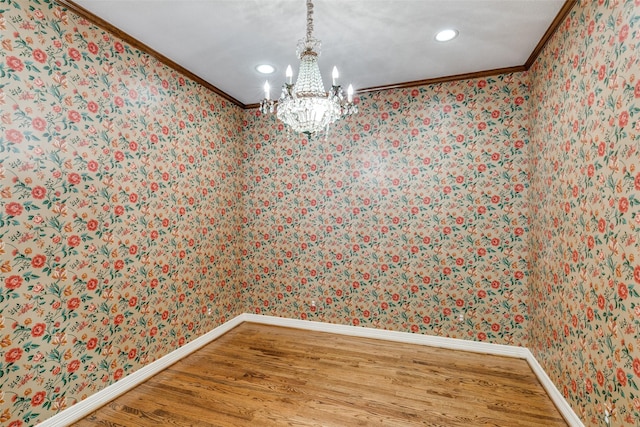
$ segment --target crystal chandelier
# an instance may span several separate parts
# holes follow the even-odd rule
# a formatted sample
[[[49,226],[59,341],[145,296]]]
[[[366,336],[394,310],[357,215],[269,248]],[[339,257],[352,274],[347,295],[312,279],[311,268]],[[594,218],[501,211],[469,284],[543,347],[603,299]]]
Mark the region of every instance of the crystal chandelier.
[[[313,28],[313,5],[311,0],[307,0],[307,28],[306,37],[298,42],[296,53],[300,60],[299,74],[296,83],[292,84],[293,73],[290,64],[286,71],[286,81],[282,88],[282,93],[277,103],[270,99],[270,89],[268,80],[265,84],[265,96],[260,105],[260,111],[264,114],[276,112],[277,118],[283,122],[296,132],[303,133],[310,137],[328,129],[329,125],[346,116],[357,113],[357,108],[353,101],[353,86],[349,85],[346,98],[341,87],[335,82],[339,76],[337,68],[333,67],[332,78],[332,87],[329,93],[325,91],[318,64],[318,57],[320,53],[321,42],[312,36]]]

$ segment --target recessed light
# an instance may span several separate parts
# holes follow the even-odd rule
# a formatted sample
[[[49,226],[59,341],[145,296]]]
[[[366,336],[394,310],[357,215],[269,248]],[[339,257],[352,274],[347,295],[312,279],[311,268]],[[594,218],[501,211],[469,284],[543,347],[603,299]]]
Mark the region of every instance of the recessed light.
[[[260,64],[255,67],[256,71],[257,71],[262,74],[270,74],[274,73],[275,69],[276,68],[271,65],[267,64]]]
[[[436,34],[435,39],[440,42],[444,42],[449,41],[457,37],[459,33],[458,32],[457,30],[453,29],[446,29],[441,31]]]

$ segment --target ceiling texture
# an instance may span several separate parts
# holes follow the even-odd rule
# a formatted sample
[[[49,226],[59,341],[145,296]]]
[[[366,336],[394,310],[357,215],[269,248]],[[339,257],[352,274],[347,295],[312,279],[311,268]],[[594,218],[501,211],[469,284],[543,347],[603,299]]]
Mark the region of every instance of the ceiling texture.
[[[575,1],[566,0],[314,0],[314,36],[323,42],[319,64],[327,88],[330,84],[332,66],[336,65],[340,72],[339,83],[345,87],[350,83],[360,92],[470,76],[527,69],[544,43]],[[279,88],[285,80],[284,72],[289,63],[297,74],[296,43],[306,35],[306,1],[301,0],[61,0],[60,3],[189,75],[242,107],[251,107],[262,99],[265,79],[272,87]],[[435,41],[435,33],[446,28],[456,29],[460,34],[452,42]],[[254,68],[263,63],[273,65],[277,71],[269,76],[260,75]],[[278,89],[271,92],[279,96]]]

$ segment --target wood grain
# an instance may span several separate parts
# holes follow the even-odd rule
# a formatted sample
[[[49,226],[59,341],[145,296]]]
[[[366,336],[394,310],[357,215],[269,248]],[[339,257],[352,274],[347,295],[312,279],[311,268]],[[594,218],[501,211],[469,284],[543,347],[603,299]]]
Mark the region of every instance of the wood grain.
[[[79,426],[408,426],[563,426],[567,425],[524,360],[384,341],[278,327],[244,323],[236,328],[75,424]]]

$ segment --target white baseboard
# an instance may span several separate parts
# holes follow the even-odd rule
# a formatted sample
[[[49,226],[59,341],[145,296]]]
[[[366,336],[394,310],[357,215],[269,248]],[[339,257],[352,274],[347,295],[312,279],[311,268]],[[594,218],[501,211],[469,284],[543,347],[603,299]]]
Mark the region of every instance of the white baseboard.
[[[460,339],[415,334],[404,332],[391,331],[345,325],[341,325],[318,322],[251,314],[243,314],[239,316],[244,321],[279,326],[369,338],[450,349],[525,359],[555,405],[568,424],[572,427],[585,427],[582,422],[539,364],[529,349],[522,347],[478,342]]]
[[[433,336],[355,326],[332,324],[328,323],[251,314],[241,314],[242,321],[324,332],[405,343],[423,345],[448,349],[465,351],[526,359],[530,353],[526,348],[513,346],[478,342],[467,340]]]
[[[580,419],[573,410],[564,397],[560,392],[531,352],[527,349],[528,355],[526,359],[532,370],[555,405],[569,425],[573,427],[584,427],[584,425]]]
[[[128,375],[115,383],[101,390],[39,424],[38,427],[57,427],[69,425],[81,419],[128,391],[190,354],[194,352],[217,338],[242,323],[241,315],[221,325],[174,351]]]
[[[238,316],[184,346],[136,371],[126,377],[39,424],[38,427],[55,427],[68,425],[79,420],[158,373],[244,322],[248,322],[368,338],[472,352],[518,358],[526,360],[556,406],[571,427],[584,427],[583,424],[528,349],[521,347],[478,342],[466,340],[352,326],[244,313]]]

